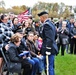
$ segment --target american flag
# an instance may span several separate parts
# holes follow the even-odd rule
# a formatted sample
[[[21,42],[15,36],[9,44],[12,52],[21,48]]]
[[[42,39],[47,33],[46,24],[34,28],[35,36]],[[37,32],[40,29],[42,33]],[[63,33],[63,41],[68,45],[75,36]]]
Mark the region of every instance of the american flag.
[[[26,20],[30,17],[28,16],[31,16],[30,8],[28,9],[27,10],[23,12],[18,15],[19,22],[21,22]]]

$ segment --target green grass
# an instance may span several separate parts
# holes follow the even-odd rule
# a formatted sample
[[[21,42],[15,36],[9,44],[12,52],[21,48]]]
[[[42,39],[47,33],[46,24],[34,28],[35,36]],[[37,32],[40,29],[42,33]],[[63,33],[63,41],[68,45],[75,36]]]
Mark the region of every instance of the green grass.
[[[64,56],[61,56],[59,53],[59,55],[55,57],[55,74],[58,75],[76,75],[76,55],[66,54],[66,52]]]
[[[64,56],[61,56],[60,54],[55,57],[55,75],[76,75],[76,55],[71,54],[73,55],[69,54],[66,54],[66,52]],[[44,73],[44,71],[42,75],[46,75]],[[16,73],[15,75],[17,75]],[[4,73],[4,75],[5,75],[5,74]]]

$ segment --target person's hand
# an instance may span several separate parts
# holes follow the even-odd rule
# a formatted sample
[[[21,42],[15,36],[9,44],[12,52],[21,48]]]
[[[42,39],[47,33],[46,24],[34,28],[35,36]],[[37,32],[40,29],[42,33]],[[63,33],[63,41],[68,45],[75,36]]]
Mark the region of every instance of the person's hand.
[[[26,57],[29,59],[31,59],[31,57]]]
[[[37,58],[42,59],[44,57],[41,55],[37,55]]]
[[[9,45],[8,43],[5,47],[6,51],[7,50],[9,49]]]
[[[76,38],[76,34],[75,36],[72,37]]]
[[[38,58],[39,58],[39,55],[35,56]]]
[[[27,58],[25,57],[27,56],[23,56],[23,59]]]

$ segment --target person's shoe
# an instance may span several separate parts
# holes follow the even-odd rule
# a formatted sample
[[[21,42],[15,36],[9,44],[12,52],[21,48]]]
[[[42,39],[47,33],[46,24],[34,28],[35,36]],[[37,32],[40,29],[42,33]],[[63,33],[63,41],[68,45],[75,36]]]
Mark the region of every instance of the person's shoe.
[[[41,75],[41,73],[36,74],[39,75]]]

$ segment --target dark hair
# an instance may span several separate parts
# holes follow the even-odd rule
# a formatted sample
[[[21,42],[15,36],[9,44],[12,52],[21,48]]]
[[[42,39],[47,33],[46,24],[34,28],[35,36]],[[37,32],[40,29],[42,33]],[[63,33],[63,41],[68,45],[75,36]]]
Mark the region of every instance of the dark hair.
[[[28,31],[27,38],[30,34],[34,34],[34,32],[30,31],[29,33]]]
[[[36,34],[39,38],[39,34],[36,30],[34,33],[35,36]]]
[[[17,18],[19,17],[14,17],[12,21],[13,25],[14,23],[15,18],[19,19]]]
[[[24,21],[23,25],[22,23],[22,28],[26,27],[25,26],[25,23],[28,22],[28,23],[30,27],[30,23],[27,21]]]
[[[4,21],[4,18],[7,16],[3,14],[3,15],[0,16],[0,22],[1,24],[3,19]]]

